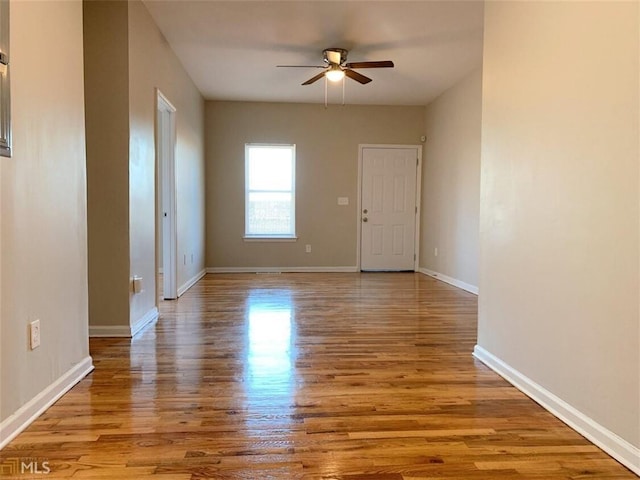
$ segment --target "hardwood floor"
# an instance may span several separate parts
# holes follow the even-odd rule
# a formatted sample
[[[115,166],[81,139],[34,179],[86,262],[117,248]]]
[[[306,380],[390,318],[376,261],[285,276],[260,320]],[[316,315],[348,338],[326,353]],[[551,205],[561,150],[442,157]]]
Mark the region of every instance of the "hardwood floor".
[[[440,479],[627,479],[638,478],[470,356],[476,339],[477,297],[420,274],[356,274],[208,275],[178,301],[161,303],[161,320],[133,339],[92,339],[90,343],[96,370],[70,391],[0,453],[0,463],[30,457],[50,468],[46,478],[199,480],[203,479],[433,480]]]

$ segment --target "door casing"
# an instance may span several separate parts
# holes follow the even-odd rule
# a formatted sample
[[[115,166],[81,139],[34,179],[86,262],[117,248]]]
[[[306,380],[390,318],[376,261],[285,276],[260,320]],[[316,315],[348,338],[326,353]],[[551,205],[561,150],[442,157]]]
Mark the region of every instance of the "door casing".
[[[417,154],[416,181],[416,206],[414,251],[415,249],[414,271],[418,271],[419,267],[420,228],[421,206],[422,165],[422,145],[390,144],[359,144],[358,150],[357,207],[357,270],[361,271],[362,231],[362,197],[363,175],[363,158],[364,150],[370,148],[376,148],[387,149],[391,148],[402,149],[415,149]]]
[[[177,228],[176,185],[175,151],[176,143],[176,109],[160,90],[156,88],[156,161],[157,181],[156,248],[162,247],[163,284],[162,299],[177,299]],[[156,272],[160,271],[156,267]]]

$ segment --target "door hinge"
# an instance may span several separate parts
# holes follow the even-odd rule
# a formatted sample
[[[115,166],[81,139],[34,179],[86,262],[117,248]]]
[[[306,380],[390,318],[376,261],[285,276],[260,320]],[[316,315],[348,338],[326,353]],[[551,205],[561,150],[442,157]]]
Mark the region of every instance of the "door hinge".
[[[416,165],[419,166],[419,158],[417,158],[416,161]]]
[[[418,212],[418,208],[419,207],[415,206],[415,211],[416,215]]]

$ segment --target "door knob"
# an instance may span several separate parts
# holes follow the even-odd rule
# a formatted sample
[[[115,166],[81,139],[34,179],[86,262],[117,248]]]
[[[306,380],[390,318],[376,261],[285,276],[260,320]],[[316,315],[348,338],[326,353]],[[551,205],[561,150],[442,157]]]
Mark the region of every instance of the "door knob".
[[[369,221],[368,220],[368,218],[367,217],[363,217],[362,221],[365,222]]]
[[[366,210],[365,208],[363,211],[364,214],[367,214],[368,212],[367,208]]]

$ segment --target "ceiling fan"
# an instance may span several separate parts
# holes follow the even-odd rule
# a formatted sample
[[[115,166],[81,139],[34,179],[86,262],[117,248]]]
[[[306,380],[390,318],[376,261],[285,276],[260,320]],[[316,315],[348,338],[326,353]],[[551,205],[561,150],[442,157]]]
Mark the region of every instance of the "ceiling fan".
[[[353,70],[355,69],[370,68],[393,68],[395,64],[391,61],[378,61],[356,62],[346,63],[348,50],[340,48],[328,48],[323,51],[323,57],[324,65],[314,65],[310,66],[300,65],[278,65],[278,67],[299,68],[323,68],[324,71],[316,75],[305,82],[301,85],[309,85],[324,77],[331,81],[336,82],[342,80],[345,76],[362,84],[367,84],[373,80]]]

